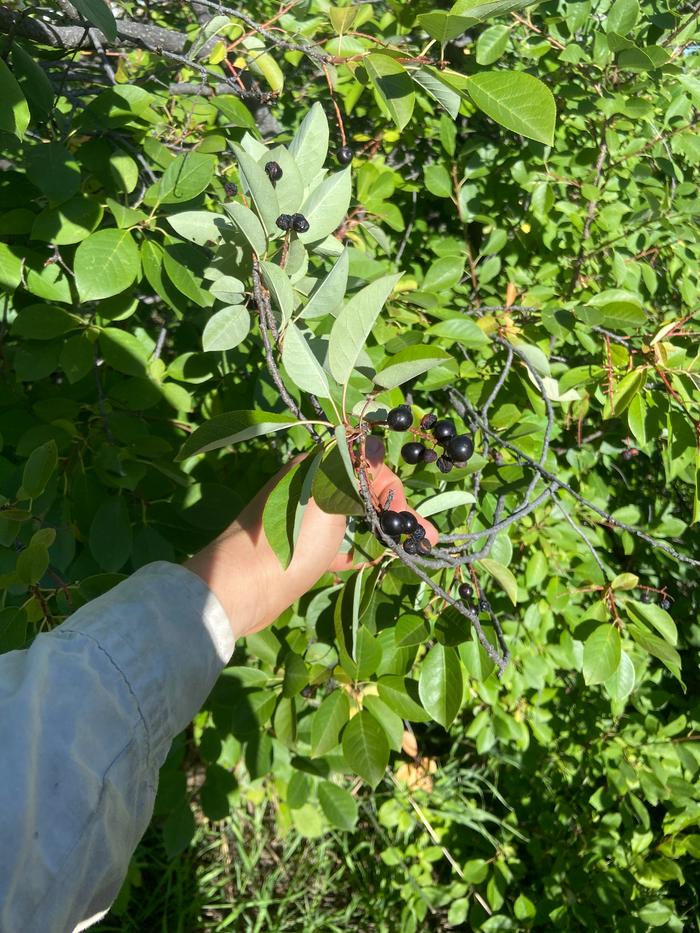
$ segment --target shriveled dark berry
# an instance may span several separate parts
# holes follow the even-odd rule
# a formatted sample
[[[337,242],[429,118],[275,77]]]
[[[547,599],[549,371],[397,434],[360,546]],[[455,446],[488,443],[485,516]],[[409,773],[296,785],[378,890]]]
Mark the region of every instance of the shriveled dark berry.
[[[458,590],[460,598],[465,601],[469,601],[473,594],[473,589],[471,585],[467,583],[461,583]]]
[[[406,534],[412,534],[416,528],[418,524],[416,517],[410,511],[403,511],[398,514],[402,517],[403,523],[403,532]]]
[[[436,451],[431,449],[425,448],[422,453],[421,460],[424,463],[434,463],[438,459],[438,455]]]
[[[225,193],[228,197],[232,198],[236,196],[238,192],[238,188],[236,184],[232,182],[224,182],[223,185]]]
[[[420,422],[421,426],[424,430],[429,430],[436,424],[437,420],[437,416],[433,413],[428,414],[424,415]]]
[[[307,219],[301,214],[295,213],[292,217],[292,225],[294,230],[299,233],[303,233],[309,230],[310,225]]]
[[[293,222],[292,215],[286,214],[282,214],[277,217],[276,223],[277,227],[284,231],[288,231],[292,228]]]
[[[278,163],[274,161],[270,161],[265,164],[265,171],[273,185],[284,176],[282,169]]]
[[[418,523],[412,533],[412,536],[415,541],[419,541],[424,539],[426,535],[426,528]]]
[[[401,405],[389,411],[387,418],[387,426],[393,430],[400,431],[406,431],[413,423],[413,417],[410,406],[406,405]]]
[[[439,457],[436,461],[436,465],[441,472],[446,474],[452,470],[453,464],[449,459],[443,456],[444,457]]]
[[[425,555],[430,553],[432,548],[430,543],[427,538],[422,538],[417,544],[419,553]]]
[[[337,157],[338,161],[341,165],[345,166],[351,163],[353,159],[354,155],[353,150],[347,146],[343,146],[337,150]]]
[[[641,592],[640,601],[645,604],[649,604],[651,601],[651,595],[649,591],[645,590]]]
[[[401,449],[401,455],[408,464],[414,465],[421,461],[423,452],[425,449],[421,443],[417,442],[410,442],[403,445]]]
[[[405,552],[412,555],[417,553],[418,549],[418,544],[413,538],[409,538],[404,541],[403,547]]]
[[[444,445],[453,437],[456,435],[456,428],[454,422],[450,419],[444,419],[436,422],[433,428],[433,435],[437,441]]]
[[[305,698],[313,698],[316,694],[318,690],[318,687],[309,685],[309,686],[302,688],[301,695]]]
[[[466,434],[462,435],[457,435],[449,440],[447,444],[447,452],[452,461],[456,463],[466,462],[472,455],[474,450],[474,445],[471,436]]]
[[[664,598],[662,599],[661,599],[659,604],[660,606],[663,610],[667,610],[671,608],[671,602],[668,598]]]
[[[393,536],[400,535],[403,531],[403,520],[398,512],[386,510],[381,513],[380,520],[380,525],[383,531],[388,535]]]
[[[491,608],[489,601],[483,597],[479,599],[478,606],[480,612],[489,612]]]

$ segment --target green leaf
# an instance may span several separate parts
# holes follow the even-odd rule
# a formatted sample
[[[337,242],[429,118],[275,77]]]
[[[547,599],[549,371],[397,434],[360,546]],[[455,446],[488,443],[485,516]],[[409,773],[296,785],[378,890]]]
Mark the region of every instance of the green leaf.
[[[413,81],[442,106],[445,111],[455,120],[458,116],[462,98],[458,91],[449,83],[438,70],[430,66],[425,66],[415,70],[411,70],[410,74]]]
[[[255,159],[239,146],[234,145],[234,151],[239,164],[239,173],[244,190],[249,194],[256,212],[269,236],[280,232],[276,225],[276,220],[280,213],[279,204],[275,190],[263,167],[258,164]]]
[[[85,196],[77,196],[55,208],[45,208],[36,218],[31,231],[31,238],[61,245],[69,245],[80,242],[90,235],[99,225],[103,216],[102,206],[95,200]]]
[[[288,784],[286,802],[290,809],[298,809],[304,805],[308,799],[311,789],[311,780],[304,772],[295,770],[292,775]]]
[[[550,146],[553,145],[556,114],[556,105],[551,91],[538,79],[524,72],[505,71],[499,71],[479,73],[468,78],[467,90],[476,106],[498,123],[512,131]]]
[[[413,346],[401,351],[386,362],[374,378],[374,383],[385,389],[392,389],[426,372],[441,364],[454,358],[447,352],[431,346]]]
[[[444,320],[430,326],[424,333],[429,336],[437,336],[453,342],[458,342],[466,347],[477,348],[487,345],[489,341],[484,331],[471,319],[463,317]]]
[[[294,416],[262,411],[253,410],[231,412],[217,416],[199,426],[184,443],[176,459],[183,460],[196,454],[202,453],[289,428],[297,422]]]
[[[323,278],[310,297],[300,316],[304,319],[311,319],[324,317],[329,314],[335,315],[342,302],[346,292],[349,267],[349,250],[344,249],[328,274]]]
[[[643,389],[647,378],[647,368],[639,367],[626,374],[616,385],[613,393],[612,402],[608,396],[604,404],[603,418],[607,419],[621,415],[628,407],[632,401]]]
[[[109,42],[114,42],[117,37],[117,25],[114,16],[105,0],[72,0],[73,5],[80,14],[93,26],[95,26],[102,31]]]
[[[371,694],[365,694],[362,700],[363,708],[370,712],[384,730],[391,748],[398,752],[402,749],[404,726],[402,719],[377,697]]]
[[[443,511],[451,510],[457,508],[462,505],[474,503],[475,501],[474,496],[469,492],[461,490],[453,490],[433,496],[421,503],[416,510],[421,516],[428,517]]]
[[[289,145],[289,150],[307,186],[311,183],[321,170],[327,155],[329,139],[329,127],[327,118],[321,104],[317,101],[307,113]]]
[[[583,673],[585,684],[590,685],[602,683],[612,677],[619,667],[621,655],[621,642],[619,632],[615,625],[607,622],[598,626],[586,640],[584,644],[583,657]]]
[[[221,215],[208,211],[194,210],[185,211],[167,216],[167,222],[180,237],[199,246],[204,246],[210,243],[216,244],[220,242],[223,231],[227,225],[225,218]]]
[[[409,647],[423,643],[430,637],[430,631],[424,618],[420,616],[409,614],[400,617],[394,629],[395,644],[399,647]]]
[[[318,788],[318,799],[324,814],[331,824],[342,830],[350,831],[355,827],[358,817],[358,804],[350,792],[328,781],[323,781]]]
[[[295,385],[303,391],[315,394],[318,398],[329,398],[331,393],[326,373],[311,348],[305,337],[295,324],[291,323],[286,327],[282,356],[282,362],[287,374]]]
[[[338,228],[345,218],[349,207],[352,188],[351,177],[351,165],[341,171],[330,175],[315,188],[304,202],[301,211],[309,223],[309,230],[298,235],[301,243],[314,243],[322,240]]]
[[[314,457],[309,457],[292,467],[272,490],[265,504],[263,512],[263,526],[267,540],[285,570],[290,563],[304,511],[310,497],[310,487],[320,460],[320,453]]]
[[[289,698],[298,694],[308,683],[308,672],[303,658],[294,652],[289,652],[284,659],[285,671],[283,681],[282,693],[283,697]]]
[[[636,675],[634,665],[630,657],[625,651],[621,651],[620,659],[620,663],[614,674],[604,682],[604,686],[607,693],[611,699],[620,701],[625,699],[631,693],[634,688]]]
[[[478,64],[484,66],[492,64],[500,58],[506,50],[510,33],[509,27],[504,25],[495,25],[486,29],[479,35],[476,45],[476,60]]]
[[[74,263],[75,281],[81,301],[90,301],[110,297],[123,291],[135,281],[140,267],[138,250],[130,232],[126,230],[106,229],[96,232],[81,242],[76,251]]]
[[[404,67],[395,59],[380,53],[372,53],[363,58],[363,64],[380,100],[384,103],[389,114],[401,131],[410,120],[415,103],[415,94],[410,76]]]
[[[424,179],[425,185],[428,191],[438,197],[445,198],[451,198],[454,192],[452,179],[448,170],[443,164],[432,164],[424,167]]]
[[[638,586],[639,582],[639,577],[635,574],[626,572],[617,575],[611,582],[609,587],[613,590],[631,590]]]
[[[233,202],[223,206],[250,245],[256,255],[260,256],[264,255],[267,243],[264,229],[257,217],[251,210],[238,202]]]
[[[250,330],[250,312],[242,305],[234,305],[222,309],[214,314],[208,321],[204,329],[202,337],[202,346],[204,351],[226,351],[235,348],[247,337]]]
[[[55,440],[50,440],[31,451],[24,465],[21,488],[18,492],[18,499],[36,499],[42,494],[51,476],[56,468],[58,460],[58,452]]]
[[[451,9],[451,14],[468,16],[472,20],[485,20],[533,5],[533,0],[458,0]]]
[[[349,719],[350,704],[347,695],[342,689],[336,689],[324,699],[312,717],[310,734],[311,752],[314,757],[319,757],[334,749],[339,743],[340,731]]]
[[[608,289],[587,299],[586,304],[590,307],[577,310],[577,313],[584,322],[592,326],[601,326],[609,330],[628,332],[633,331],[645,324],[647,319],[638,295],[622,289]]]
[[[342,737],[342,749],[347,765],[364,779],[373,788],[377,786],[384,776],[388,764],[390,749],[384,730],[368,712],[362,711],[354,716],[344,729]]]
[[[355,680],[366,680],[377,670],[382,656],[381,646],[378,641],[365,626],[360,626],[357,633],[353,650],[354,671],[350,672]]]
[[[418,684],[413,679],[390,675],[379,678],[377,685],[379,697],[400,717],[414,722],[428,722],[431,717],[421,704],[418,689]]]
[[[626,600],[624,609],[631,620],[652,626],[666,642],[675,647],[678,642],[678,634],[676,625],[670,614],[659,606],[652,603],[646,604],[636,600]]]
[[[69,200],[78,192],[81,182],[81,173],[79,164],[71,153],[62,143],[51,142],[33,146],[29,150],[26,162],[27,175],[31,180],[51,202],[60,203]]]
[[[115,327],[108,327],[101,332],[99,340],[102,353],[106,362],[116,370],[131,376],[144,377],[148,375],[147,371],[148,359],[150,354],[148,348],[133,334]]]
[[[13,292],[19,285],[22,279],[22,259],[16,248],[0,242],[0,288],[6,291]]]
[[[41,544],[34,544],[32,543],[20,553],[17,559],[16,568],[16,573],[19,580],[27,586],[32,586],[37,584],[47,571],[49,564],[49,555],[47,547]]]
[[[0,57],[0,130],[14,135],[18,138],[22,139],[29,125],[30,119],[30,111],[25,97],[15,77],[3,59]]]
[[[291,317],[294,305],[294,294],[290,279],[286,272],[276,264],[262,260],[260,266],[264,281],[274,300],[274,304],[279,310],[282,322],[288,321]]]
[[[204,191],[212,180],[216,166],[216,156],[192,151],[176,157],[168,166],[158,182],[149,189],[144,202],[150,206],[161,204],[176,204],[190,201]]]
[[[430,36],[438,41],[443,45],[462,34],[472,22],[471,18],[457,16],[441,11],[435,11],[428,13],[422,14],[417,17],[417,22]]]
[[[446,728],[453,722],[462,704],[463,692],[463,680],[461,666],[457,652],[440,644],[435,644],[423,661],[419,681],[419,693],[422,704],[434,720]]]
[[[357,489],[357,483],[351,480],[347,472],[346,466],[337,443],[322,461],[314,478],[312,489],[312,493],[315,503],[324,511],[331,514],[364,515],[364,507]]]
[[[650,654],[660,660],[679,682],[683,684],[681,677],[681,657],[676,649],[660,638],[650,633],[635,623],[629,623],[626,630],[632,637],[637,644]]]
[[[377,318],[384,304],[401,276],[398,274],[385,276],[371,283],[352,296],[339,313],[331,329],[328,354],[328,366],[336,381],[342,385],[347,383]]]
[[[505,566],[499,562],[489,558],[485,558],[479,561],[479,566],[486,570],[490,575],[494,577],[511,600],[513,604],[517,604],[517,595],[518,589],[517,582],[512,572]]]
[[[29,339],[48,340],[62,335],[83,325],[82,320],[59,306],[40,304],[35,304],[23,307],[11,326],[11,330],[14,335]]]
[[[50,113],[54,102],[54,89],[44,71],[29,53],[18,43],[13,43],[12,50],[12,59],[14,74],[17,81],[28,102],[33,115],[42,119],[46,119]],[[2,81],[0,77],[0,100],[5,96],[2,87]]]
[[[115,496],[104,500],[98,508],[90,527],[89,536],[89,547],[92,555],[103,571],[119,571],[131,555],[132,541],[132,526],[124,499]]]
[[[458,285],[464,272],[465,259],[461,256],[445,256],[432,263],[428,270],[422,285],[422,290],[441,293]]]
[[[639,5],[638,0],[615,0],[608,13],[605,23],[605,27],[606,33],[614,33],[625,36],[632,30],[636,23],[639,15]]]

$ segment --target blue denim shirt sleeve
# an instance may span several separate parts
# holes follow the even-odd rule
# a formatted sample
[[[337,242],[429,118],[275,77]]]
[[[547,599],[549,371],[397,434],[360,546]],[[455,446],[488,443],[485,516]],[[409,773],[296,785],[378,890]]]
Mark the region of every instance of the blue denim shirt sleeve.
[[[131,856],[152,815],[158,772],[172,741],[198,711],[233,651],[234,639],[225,610],[199,577],[182,567],[160,561],[144,567],[103,596],[87,604],[50,633],[39,635],[29,649],[0,656],[0,931],[6,933],[65,933],[84,928],[108,909],[121,887]]]

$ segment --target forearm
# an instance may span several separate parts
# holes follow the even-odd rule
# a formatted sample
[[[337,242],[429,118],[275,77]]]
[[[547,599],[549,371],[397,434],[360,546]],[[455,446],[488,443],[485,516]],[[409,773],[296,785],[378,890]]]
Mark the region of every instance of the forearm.
[[[159,768],[174,737],[196,714],[233,649],[231,626],[221,606],[199,579],[188,571],[170,564],[153,564],[137,573],[107,594],[88,604],[52,633],[38,636],[29,650],[0,656],[0,929],[5,933],[29,933],[34,930],[66,930],[110,906],[122,883],[132,853],[151,816]]]

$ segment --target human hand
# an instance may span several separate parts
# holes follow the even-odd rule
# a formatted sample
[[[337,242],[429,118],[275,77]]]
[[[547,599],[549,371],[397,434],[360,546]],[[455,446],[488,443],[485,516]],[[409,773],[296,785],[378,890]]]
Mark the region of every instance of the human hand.
[[[289,567],[284,571],[265,537],[263,526],[263,510],[269,494],[282,477],[300,458],[296,458],[267,483],[235,520],[218,538],[184,564],[202,578],[219,600],[227,613],[235,636],[239,637],[264,629],[314,585],[325,572],[349,570],[355,565],[353,553],[339,553],[346,527],[346,516],[324,513],[311,498],[305,509],[298,540]],[[414,511],[408,506],[401,481],[384,462],[384,446],[379,438],[368,437],[365,451],[370,465],[368,476],[374,500],[383,506],[392,494],[391,509]],[[438,536],[435,526],[420,517],[430,544],[435,544]]]

